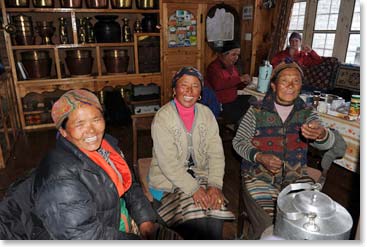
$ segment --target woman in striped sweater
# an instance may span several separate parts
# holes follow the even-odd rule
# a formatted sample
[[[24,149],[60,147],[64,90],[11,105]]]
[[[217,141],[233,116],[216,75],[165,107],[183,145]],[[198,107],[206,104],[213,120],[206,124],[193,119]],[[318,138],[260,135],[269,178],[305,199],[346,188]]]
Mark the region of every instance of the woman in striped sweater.
[[[274,69],[271,80],[271,88],[261,103],[250,107],[240,124],[233,142],[233,146],[237,153],[243,158],[242,169],[242,183],[245,189],[262,209],[273,219],[277,197],[280,191],[290,183],[311,181],[307,173],[307,149],[309,144],[320,150],[326,150],[332,147],[335,140],[334,133],[323,126],[317,114],[312,107],[307,107],[304,102],[299,96],[301,89],[303,72],[295,62],[290,63],[281,63]]]

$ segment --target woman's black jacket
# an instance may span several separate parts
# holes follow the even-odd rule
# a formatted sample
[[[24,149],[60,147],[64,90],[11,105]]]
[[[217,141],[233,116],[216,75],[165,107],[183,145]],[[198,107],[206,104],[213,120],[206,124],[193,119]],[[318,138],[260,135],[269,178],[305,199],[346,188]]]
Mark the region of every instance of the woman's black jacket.
[[[22,195],[22,193],[11,193],[17,197],[11,200],[11,204],[19,204],[20,212],[23,229],[14,229],[13,234],[11,229],[3,230],[7,227],[0,226],[0,236],[6,231],[14,236],[7,238],[49,239],[136,239],[136,235],[128,234],[118,231],[120,220],[120,206],[118,193],[113,182],[105,172],[74,145],[60,135],[57,139],[56,148],[47,154],[37,169],[26,181],[34,187],[29,190],[32,195]],[[123,196],[130,215],[138,225],[146,221],[156,221],[156,215],[133,174],[133,182],[130,188]],[[122,155],[117,145],[117,140],[106,134],[105,139]],[[15,224],[11,222],[8,226],[20,227],[20,224]],[[0,219],[4,212],[0,209]],[[9,217],[4,217],[7,221]],[[29,201],[25,204],[24,200]]]

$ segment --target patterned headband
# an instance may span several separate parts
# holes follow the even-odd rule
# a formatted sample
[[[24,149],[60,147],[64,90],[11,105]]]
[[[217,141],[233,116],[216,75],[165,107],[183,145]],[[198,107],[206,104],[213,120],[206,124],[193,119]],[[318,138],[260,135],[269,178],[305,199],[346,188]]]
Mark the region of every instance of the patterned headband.
[[[60,97],[53,105],[51,115],[57,129],[59,129],[62,123],[69,115],[73,111],[79,108],[83,105],[87,105],[94,106],[102,111],[102,107],[97,97],[93,93],[86,90],[78,89],[72,90],[67,92]]]
[[[198,78],[201,84],[201,87],[203,87],[204,80],[202,75],[199,70],[191,66],[187,66],[180,69],[174,76],[172,80],[172,88],[175,88],[176,86],[177,81],[184,75],[189,75],[194,76]]]

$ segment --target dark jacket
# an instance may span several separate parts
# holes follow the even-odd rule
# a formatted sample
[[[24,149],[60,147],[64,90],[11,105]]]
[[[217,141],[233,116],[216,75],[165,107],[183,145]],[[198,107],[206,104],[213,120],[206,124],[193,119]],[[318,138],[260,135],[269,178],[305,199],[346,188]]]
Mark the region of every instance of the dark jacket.
[[[137,239],[136,235],[128,234],[118,231],[120,220],[120,206],[118,193],[113,182],[105,172],[74,145],[61,136],[59,136],[56,144],[56,148],[46,155],[35,173],[30,177],[34,180],[31,200],[33,205],[29,216],[32,220],[32,224],[25,230],[27,238],[40,239],[123,239]],[[146,198],[139,184],[133,174],[133,182],[130,188],[123,196],[126,202],[126,206],[131,216],[138,225],[146,221],[156,221],[156,216],[149,202]],[[123,155],[117,145],[117,140],[106,134],[105,138],[113,148]]]

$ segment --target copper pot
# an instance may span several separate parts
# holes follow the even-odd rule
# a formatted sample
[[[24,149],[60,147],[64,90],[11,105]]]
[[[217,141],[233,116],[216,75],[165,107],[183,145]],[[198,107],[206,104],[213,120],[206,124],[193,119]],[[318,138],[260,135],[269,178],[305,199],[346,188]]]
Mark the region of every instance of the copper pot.
[[[116,8],[129,9],[132,7],[132,0],[111,0],[111,4],[112,8]]]
[[[47,7],[53,7],[54,5],[54,1],[52,0],[33,0],[33,3],[34,7],[40,8]]]
[[[33,45],[34,43],[34,35],[33,28],[32,19],[30,16],[22,15],[16,15],[18,16],[13,16],[12,21],[13,24],[7,26],[5,30],[8,32],[12,33],[13,42],[17,45]]]
[[[107,72],[110,73],[126,73],[128,69],[129,61],[128,51],[125,49],[109,49],[104,51],[104,58],[103,58]]]
[[[86,0],[86,4],[88,8],[108,8],[108,0]]]
[[[82,0],[60,0],[61,7],[66,8],[78,8],[82,7]]]
[[[91,55],[91,51],[89,50],[82,50],[79,49],[75,50],[70,50],[66,51],[67,56],[66,56],[65,60],[70,73],[73,76],[87,75],[91,74],[93,63],[93,58]]]
[[[153,9],[154,7],[154,0],[136,0],[136,7],[139,9]]]
[[[9,7],[29,7],[29,0],[6,0],[6,6]]]
[[[21,54],[22,62],[28,74],[29,79],[33,79],[46,78],[50,77],[52,61],[49,56],[49,52],[47,51],[27,51],[25,52],[21,52]]]

